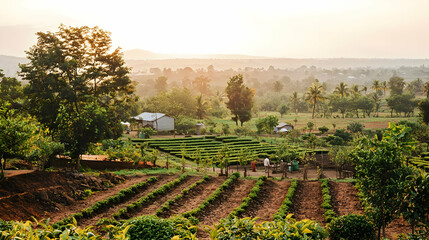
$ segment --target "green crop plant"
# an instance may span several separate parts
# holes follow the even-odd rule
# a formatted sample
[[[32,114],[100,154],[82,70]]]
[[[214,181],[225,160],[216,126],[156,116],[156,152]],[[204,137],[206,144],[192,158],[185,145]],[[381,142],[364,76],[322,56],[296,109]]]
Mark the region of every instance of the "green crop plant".
[[[187,174],[182,174],[180,177],[171,182],[165,184],[153,191],[147,195],[128,205],[124,208],[120,209],[117,213],[113,214],[114,219],[126,218],[130,212],[140,208],[145,204],[156,197],[156,196],[160,195],[164,193],[168,190],[177,185],[181,182],[185,180],[188,176]]]
[[[230,218],[236,217],[240,217],[242,213],[244,213],[248,206],[250,202],[251,201],[257,198],[260,191],[261,186],[263,185],[267,178],[264,174],[263,176],[259,177],[253,188],[251,190],[247,197],[243,199],[241,205],[232,211],[228,216]]]
[[[223,183],[218,188],[215,192],[214,192],[204,201],[196,208],[192,209],[192,210],[182,214],[183,217],[188,218],[194,217],[207,207],[208,207],[210,203],[214,202],[226,189],[230,187],[231,184],[237,180],[240,176],[239,172],[235,172]]]
[[[298,183],[297,179],[293,179],[287,193],[285,198],[282,204],[277,213],[274,214],[274,220],[280,221],[286,218],[291,206],[293,205],[293,202],[292,202]]]

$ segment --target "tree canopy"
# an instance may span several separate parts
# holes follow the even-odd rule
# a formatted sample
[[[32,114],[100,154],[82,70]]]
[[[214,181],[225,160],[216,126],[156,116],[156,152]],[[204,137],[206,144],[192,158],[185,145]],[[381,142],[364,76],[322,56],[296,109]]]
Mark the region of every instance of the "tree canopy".
[[[238,121],[240,121],[242,126],[244,122],[251,120],[251,113],[254,103],[253,99],[255,91],[244,85],[243,81],[243,77],[240,73],[230,78],[227,86],[225,91],[229,100],[226,104],[228,109],[230,109],[233,116],[232,118],[235,122],[238,127]]]
[[[88,130],[94,121],[98,121],[98,114],[86,113],[88,104],[103,113],[104,120],[98,123],[104,126],[97,126],[96,131],[103,129],[104,133],[97,133],[96,135],[105,138],[115,138],[120,136],[122,132],[122,127],[118,122],[128,119],[136,98],[134,94],[134,88],[128,75],[130,69],[126,67],[119,47],[112,51],[110,33],[96,27],[72,27],[61,25],[57,32],[37,32],[38,42],[26,52],[29,63],[20,65],[21,70],[20,75],[30,83],[23,89],[29,98],[28,111],[36,116],[39,121],[49,128],[51,134],[65,140],[64,136],[69,129],[65,124],[78,125],[85,121],[85,126],[76,127],[82,132],[67,136],[76,138],[70,141],[81,139],[95,140],[92,136],[93,132]],[[66,149],[74,152],[75,146],[66,143]],[[79,147],[77,151],[82,152],[84,148]]]

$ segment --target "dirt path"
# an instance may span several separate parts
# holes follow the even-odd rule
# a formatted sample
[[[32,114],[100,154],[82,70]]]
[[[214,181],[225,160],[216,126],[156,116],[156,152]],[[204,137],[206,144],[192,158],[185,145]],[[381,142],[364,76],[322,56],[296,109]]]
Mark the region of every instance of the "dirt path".
[[[127,201],[120,204],[117,204],[108,209],[107,209],[101,213],[95,215],[91,218],[87,219],[82,219],[79,223],[80,227],[81,226],[95,225],[98,220],[102,218],[109,218],[120,209],[125,207],[129,204],[134,202],[140,198],[148,194],[154,190],[178,177],[177,175],[160,175],[156,176],[159,180],[149,185],[145,188],[141,190],[138,194],[134,196]]]
[[[292,213],[294,213],[294,218],[298,220],[308,219],[317,221],[322,224],[322,225],[326,223],[323,214],[324,212],[321,205],[323,201],[321,189],[321,183],[317,181],[298,181],[298,185],[293,200]]]
[[[261,217],[257,221],[258,224],[264,221],[273,221],[273,216],[278,210],[281,206],[290,185],[290,181],[279,181],[267,180],[262,186],[257,199],[256,199],[250,203],[248,208],[245,213],[243,213],[242,217]]]
[[[170,206],[170,210],[162,213],[161,218],[167,218],[171,216],[181,214],[189,211],[197,207],[215,191],[226,179],[225,177],[211,177],[209,180],[201,184],[192,190],[185,196],[175,203]]]
[[[363,214],[363,209],[358,196],[357,195],[357,191],[351,183],[330,181],[329,183],[331,195],[331,201],[333,209],[338,216],[346,215],[351,213],[358,214]]]
[[[243,198],[247,197],[247,196],[257,180],[248,180],[238,179],[234,184],[234,186],[223,193],[214,203],[209,205],[208,207],[197,216],[200,221],[200,228],[205,225],[213,226],[214,223],[218,223],[221,218],[227,217],[230,212],[231,212],[242,203]],[[208,237],[208,233],[200,230],[197,234],[197,239],[205,239]]]
[[[402,233],[406,234],[407,233],[411,233],[412,231],[411,226],[402,218],[401,218],[393,220],[385,229],[386,233],[386,237],[390,239],[397,239],[397,237],[396,236]]]
[[[174,199],[175,196],[181,193],[183,189],[187,188],[194,183],[201,179],[201,177],[199,176],[188,176],[185,180],[180,183],[167,191],[164,194],[157,197],[146,205],[141,208],[130,214],[130,218],[132,217],[146,215],[153,215],[164,203],[168,201],[168,199]]]

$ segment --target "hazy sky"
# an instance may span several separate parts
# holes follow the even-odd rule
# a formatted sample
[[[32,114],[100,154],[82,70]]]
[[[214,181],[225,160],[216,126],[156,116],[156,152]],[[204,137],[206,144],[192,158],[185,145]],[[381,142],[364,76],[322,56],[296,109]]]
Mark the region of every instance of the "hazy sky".
[[[260,56],[298,58],[364,57],[391,58],[429,58],[429,1],[423,0],[286,0],[273,1],[223,0],[210,1],[198,0],[192,1],[180,0],[165,1],[159,0],[144,1],[118,0],[0,0],[0,54],[4,55],[25,56],[24,51],[36,42],[35,33],[39,31],[55,31],[60,24],[76,26],[98,26],[111,32],[114,45],[126,50],[138,48],[160,53],[219,54],[242,54]]]

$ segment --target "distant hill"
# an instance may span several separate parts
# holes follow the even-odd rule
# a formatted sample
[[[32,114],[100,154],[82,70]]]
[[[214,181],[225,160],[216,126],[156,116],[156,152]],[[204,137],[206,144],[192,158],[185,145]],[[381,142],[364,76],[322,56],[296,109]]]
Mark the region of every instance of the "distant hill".
[[[272,66],[277,69],[294,69],[303,66],[309,67],[314,66],[320,68],[331,69],[336,68],[340,69],[355,68],[388,68],[397,69],[403,66],[408,67],[414,67],[429,66],[429,59],[381,59],[376,58],[372,59],[368,58],[342,58],[320,59],[314,59],[308,58],[304,59],[292,58],[284,58],[240,59],[218,59],[214,58],[198,59],[160,59],[138,60],[126,60],[127,65],[133,69],[133,72],[142,71],[146,71],[151,68],[171,68],[173,69],[189,67],[196,69],[202,68],[205,69],[212,64],[216,70],[236,69],[243,69],[247,67],[256,68],[264,68],[266,69]]]
[[[138,49],[134,49],[132,50],[128,50],[124,51],[124,58],[127,60],[155,60],[178,59],[264,59],[267,57],[251,56],[246,55],[224,54],[166,54],[154,53],[146,50]]]
[[[4,74],[9,77],[17,77],[18,75],[17,73],[19,70],[18,64],[21,63],[28,63],[28,59],[19,57],[10,56],[0,55],[0,69],[3,69]]]

